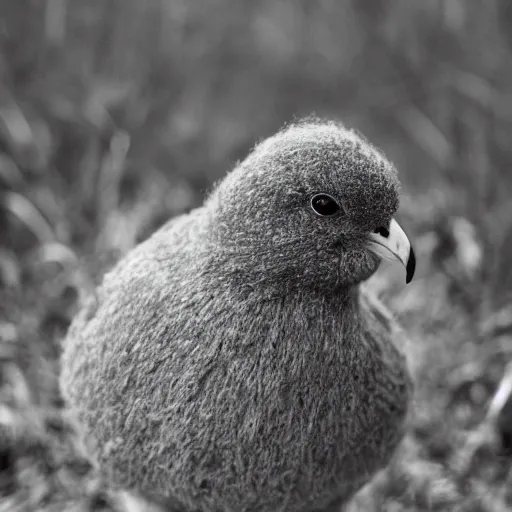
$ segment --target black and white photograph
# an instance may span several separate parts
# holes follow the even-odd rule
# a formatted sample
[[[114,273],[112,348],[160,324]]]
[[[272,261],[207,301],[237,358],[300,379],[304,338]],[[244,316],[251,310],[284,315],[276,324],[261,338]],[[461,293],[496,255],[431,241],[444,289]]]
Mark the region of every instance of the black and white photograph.
[[[512,2],[499,0],[0,0],[0,512],[506,512],[512,510]]]

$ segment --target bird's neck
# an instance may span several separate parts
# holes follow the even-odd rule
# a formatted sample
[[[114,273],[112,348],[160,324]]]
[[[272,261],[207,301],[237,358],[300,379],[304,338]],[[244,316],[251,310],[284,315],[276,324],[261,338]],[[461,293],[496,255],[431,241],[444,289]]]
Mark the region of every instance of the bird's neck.
[[[361,314],[360,285],[346,286],[337,286],[333,283],[330,287],[316,286],[300,281],[292,281],[274,280],[262,275],[257,278],[248,279],[246,274],[234,274],[223,274],[223,281],[220,285],[232,304],[242,305],[243,314],[253,318],[260,318],[263,323],[272,323],[291,327],[292,331],[296,328],[300,331],[312,331],[321,335],[330,332],[343,334],[344,339],[355,339],[359,334],[363,321]],[[337,337],[331,337],[331,342],[336,343],[340,341]]]
[[[280,300],[284,298],[303,296],[320,301],[331,300],[338,302],[345,302],[357,297],[359,288],[358,284],[348,284],[341,282],[338,273],[334,271],[330,274],[317,272],[311,274],[302,266],[291,262],[289,266],[284,266],[268,255],[252,255],[237,251],[229,247],[221,250],[216,245],[215,249],[205,250],[206,271],[211,275],[219,276],[220,284],[229,289],[233,296],[246,296],[255,292],[262,300]]]

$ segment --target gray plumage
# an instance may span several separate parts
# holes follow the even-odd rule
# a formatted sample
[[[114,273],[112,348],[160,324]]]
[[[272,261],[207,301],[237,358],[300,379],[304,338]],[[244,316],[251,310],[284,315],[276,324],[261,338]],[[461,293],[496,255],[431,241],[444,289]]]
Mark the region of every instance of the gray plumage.
[[[115,483],[173,497],[183,503],[186,510],[254,512],[323,510],[345,501],[387,463],[400,440],[411,388],[404,357],[400,350],[404,336],[387,310],[358,285],[376,271],[380,260],[367,249],[368,232],[390,223],[399,203],[399,183],[395,169],[382,154],[355,133],[334,122],[309,121],[292,125],[258,145],[253,152],[218,184],[202,207],[167,223],[149,239],[134,249],[105,277],[95,301],[84,307],[72,324],[63,348],[61,388],[92,443],[101,468]],[[309,204],[315,193],[328,193],[339,201],[345,212],[332,217],[318,217]]]

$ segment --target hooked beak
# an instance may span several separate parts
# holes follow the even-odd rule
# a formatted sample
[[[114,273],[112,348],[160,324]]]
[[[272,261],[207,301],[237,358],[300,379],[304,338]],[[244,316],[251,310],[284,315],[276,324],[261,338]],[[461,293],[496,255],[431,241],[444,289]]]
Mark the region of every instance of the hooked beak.
[[[369,249],[376,255],[384,259],[391,260],[397,260],[403,264],[406,269],[406,283],[410,282],[414,275],[416,263],[414,251],[407,236],[398,223],[392,218],[389,229],[382,227],[376,229],[375,232],[369,235]]]

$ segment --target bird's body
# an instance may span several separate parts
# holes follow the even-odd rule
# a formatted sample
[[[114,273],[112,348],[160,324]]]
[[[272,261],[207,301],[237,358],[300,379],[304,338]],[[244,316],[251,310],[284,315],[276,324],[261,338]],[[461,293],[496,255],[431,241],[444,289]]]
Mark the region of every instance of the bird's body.
[[[324,248],[315,243],[301,247],[305,254],[287,254],[297,236],[291,224],[254,221],[266,201],[251,192],[263,176],[256,171],[246,190],[237,186],[235,170],[200,208],[171,221],[130,253],[105,278],[96,300],[84,308],[72,325],[65,344],[61,384],[64,393],[83,424],[103,471],[117,484],[179,498],[187,511],[317,511],[346,500],[389,460],[401,437],[411,387],[401,347],[404,335],[382,305],[358,286],[357,270],[365,278],[377,268],[376,258],[364,260],[361,268],[349,260],[334,271],[327,263],[343,247],[347,255],[350,242],[330,239]],[[249,208],[234,232],[222,207],[234,197],[247,197]],[[317,260],[315,270],[304,269],[304,260],[325,249],[330,254]],[[270,244],[258,246],[264,233],[276,239]],[[353,269],[350,279],[344,279],[340,267]],[[292,222],[311,222],[300,214]],[[385,222],[395,212],[381,212]],[[244,173],[244,163],[237,170]]]

